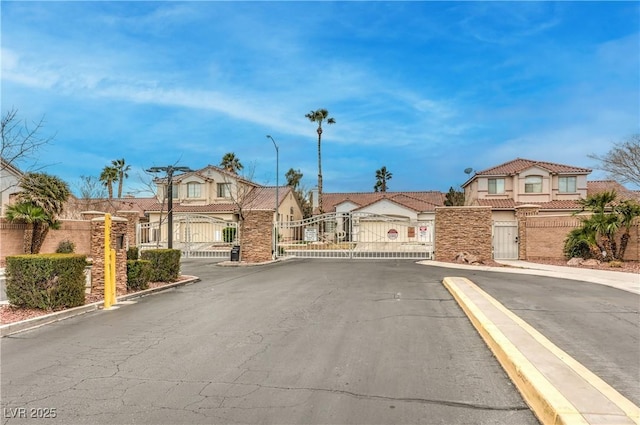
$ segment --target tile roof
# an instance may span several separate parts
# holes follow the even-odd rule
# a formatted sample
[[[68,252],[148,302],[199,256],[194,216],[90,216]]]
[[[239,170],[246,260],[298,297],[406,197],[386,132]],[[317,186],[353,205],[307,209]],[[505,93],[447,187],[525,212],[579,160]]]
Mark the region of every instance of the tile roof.
[[[358,209],[362,209],[383,199],[387,199],[395,203],[418,212],[431,211],[435,211],[435,206],[444,206],[445,194],[437,191],[427,191],[423,192],[363,192],[341,193],[323,193],[323,206],[324,212],[336,212],[336,206],[347,201],[356,204]]]
[[[606,191],[615,191],[618,196],[620,200],[634,199],[640,202],[640,191],[630,190],[626,188],[621,184],[615,181],[611,180],[600,180],[596,181],[587,181],[587,195],[589,196],[600,193]]]
[[[560,173],[558,174],[568,173],[587,174],[591,172],[591,169],[549,162],[532,160],[520,158],[515,158],[517,159],[474,173],[477,175],[513,175],[532,167],[535,166],[542,168],[552,173]]]
[[[547,202],[516,202],[512,199],[477,199],[477,205],[484,206],[488,206],[498,210],[507,210],[514,209],[518,206],[527,205],[539,205],[540,210],[577,210],[581,208],[577,201],[569,200],[559,200]]]

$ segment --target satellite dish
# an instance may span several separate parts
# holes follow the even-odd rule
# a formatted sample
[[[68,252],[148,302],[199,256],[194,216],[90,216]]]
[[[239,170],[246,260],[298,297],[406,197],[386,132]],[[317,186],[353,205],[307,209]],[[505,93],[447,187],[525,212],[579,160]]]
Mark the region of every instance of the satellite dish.
[[[470,166],[468,169],[467,167],[464,171],[465,174],[470,174],[473,170]]]

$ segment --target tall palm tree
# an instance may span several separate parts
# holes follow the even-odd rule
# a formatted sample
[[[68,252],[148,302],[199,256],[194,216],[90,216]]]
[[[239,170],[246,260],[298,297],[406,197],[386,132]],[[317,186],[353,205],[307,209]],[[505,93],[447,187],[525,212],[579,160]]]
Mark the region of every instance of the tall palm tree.
[[[310,120],[310,121],[318,124],[317,130],[318,138],[318,201],[319,213],[322,214],[323,212],[322,193],[322,184],[323,182],[322,177],[321,154],[321,138],[323,130],[322,129],[322,123],[326,121],[327,124],[335,124],[335,119],[331,117],[328,117],[329,113],[326,109],[317,109],[316,111],[312,111],[304,116]]]
[[[58,217],[62,214],[65,204],[71,193],[68,184],[57,177],[49,175],[45,173],[27,173],[23,177],[20,183],[21,190],[17,195],[18,204],[28,204],[34,207],[40,208],[43,212],[45,217],[44,221],[39,219],[33,221],[34,225],[32,247],[31,249],[32,253],[38,253],[50,228],[55,228],[58,224]]]
[[[130,165],[125,164],[125,160],[124,158],[115,160],[112,161],[112,166],[117,170],[118,176],[118,198],[122,198],[122,193],[124,180],[129,177],[128,173],[131,169]]]
[[[227,171],[236,174],[244,168],[240,161],[233,152],[229,152],[224,155],[221,161],[220,166]]]
[[[108,198],[111,199],[113,198],[113,184],[118,181],[118,171],[115,167],[111,166],[105,166],[102,171],[99,179],[108,190]]]
[[[34,229],[47,221],[46,215],[43,209],[30,203],[19,203],[8,206],[6,210],[6,219],[10,222],[26,223],[26,228],[23,237],[23,252],[29,254],[34,253],[33,249],[34,237]]]
[[[374,186],[374,192],[387,192],[387,181],[392,179],[392,173],[387,170],[385,165],[381,169],[377,170],[375,175],[376,179],[376,183]]]

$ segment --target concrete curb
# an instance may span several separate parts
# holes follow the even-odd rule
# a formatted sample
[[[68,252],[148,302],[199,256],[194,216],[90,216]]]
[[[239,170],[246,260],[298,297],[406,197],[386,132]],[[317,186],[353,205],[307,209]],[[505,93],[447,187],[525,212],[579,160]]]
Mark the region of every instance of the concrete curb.
[[[248,263],[240,261],[241,262],[233,261],[224,261],[216,263],[216,266],[221,267],[253,267],[273,264],[290,260],[296,257],[280,257],[276,259],[264,262],[256,263]]]
[[[0,338],[39,327],[90,312],[101,309],[105,301],[100,301],[76,307],[21,321],[0,326]],[[115,306],[120,302],[142,297],[199,281],[200,279],[194,276],[184,276],[188,279],[162,286],[124,295],[117,297]]]
[[[544,424],[562,425],[585,424],[640,424],[640,409],[597,376],[556,346],[540,333],[466,278],[447,277],[442,282],[458,303],[489,347],[536,416]],[[517,340],[518,345],[513,344],[512,340]]]

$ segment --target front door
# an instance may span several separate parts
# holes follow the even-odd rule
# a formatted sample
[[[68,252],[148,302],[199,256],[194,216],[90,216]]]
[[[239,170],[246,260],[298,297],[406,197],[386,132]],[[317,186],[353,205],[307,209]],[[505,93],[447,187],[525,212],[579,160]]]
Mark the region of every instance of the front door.
[[[494,259],[501,259],[505,260],[510,259],[518,259],[518,227],[517,222],[509,221],[507,222],[494,222],[494,232],[493,241]]]

